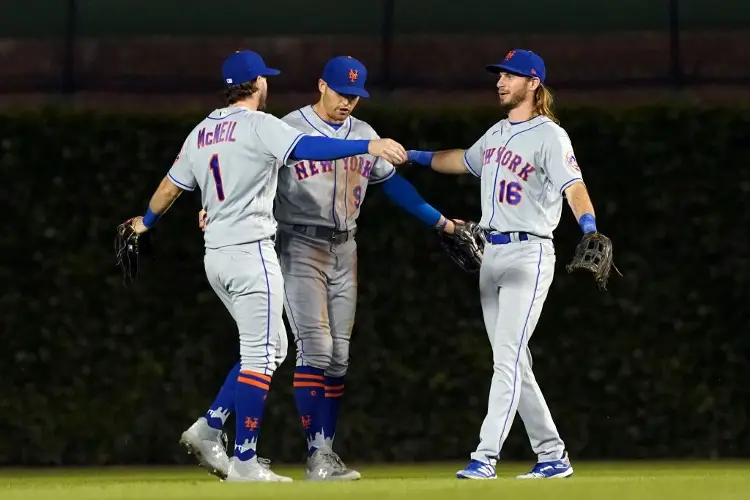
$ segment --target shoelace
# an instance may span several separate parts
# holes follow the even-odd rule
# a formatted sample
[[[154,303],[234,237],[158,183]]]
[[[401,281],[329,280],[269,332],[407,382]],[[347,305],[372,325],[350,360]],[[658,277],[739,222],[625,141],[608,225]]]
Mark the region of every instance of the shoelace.
[[[335,452],[330,451],[320,453],[322,461],[328,466],[335,469],[339,468],[339,464],[336,460]]]
[[[327,454],[328,458],[329,458],[332,465],[338,468],[342,471],[346,469],[346,466],[342,460],[335,452],[331,451],[330,450]]]

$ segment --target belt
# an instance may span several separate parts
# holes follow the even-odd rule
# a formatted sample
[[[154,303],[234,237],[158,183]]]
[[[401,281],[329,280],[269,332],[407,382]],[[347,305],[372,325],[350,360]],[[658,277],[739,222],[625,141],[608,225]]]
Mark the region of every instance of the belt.
[[[346,242],[354,238],[357,231],[357,228],[347,231],[342,231],[320,226],[298,225],[292,225],[291,227],[293,231],[313,238],[328,241],[332,243],[339,244]]]
[[[525,241],[529,240],[529,234],[524,232],[512,233],[485,232],[486,239],[488,243],[495,245],[500,245],[507,244],[514,241],[513,236],[514,234],[517,235],[517,241]]]

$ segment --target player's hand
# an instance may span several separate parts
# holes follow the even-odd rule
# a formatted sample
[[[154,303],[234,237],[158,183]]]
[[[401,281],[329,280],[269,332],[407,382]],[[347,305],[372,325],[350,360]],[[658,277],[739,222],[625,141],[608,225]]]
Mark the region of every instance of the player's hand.
[[[198,217],[198,225],[200,229],[205,233],[207,221],[207,213],[205,209],[203,209],[199,212]]]
[[[134,231],[138,234],[140,234],[144,233],[149,230],[148,229],[143,223],[143,218],[142,216],[138,216],[133,218],[130,222],[133,227]]]
[[[405,163],[407,160],[407,154],[405,148],[399,143],[391,139],[378,139],[369,141],[368,152],[374,156],[382,158],[394,165],[399,165]]]

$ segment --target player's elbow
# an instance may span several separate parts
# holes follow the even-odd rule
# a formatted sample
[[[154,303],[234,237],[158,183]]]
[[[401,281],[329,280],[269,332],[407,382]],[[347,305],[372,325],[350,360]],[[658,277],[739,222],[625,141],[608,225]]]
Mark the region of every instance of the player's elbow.
[[[582,181],[578,181],[567,187],[564,192],[569,205],[577,217],[583,213],[591,213],[593,216],[593,206],[586,187]]]
[[[471,173],[465,159],[465,150],[447,150],[436,153],[432,163],[432,169],[437,172],[445,174],[461,175]]]
[[[178,186],[170,180],[168,176],[165,176],[161,182],[157,190],[160,195],[168,199],[175,199],[182,193],[183,189]]]
[[[167,207],[177,199],[183,191],[183,189],[170,180],[168,176],[165,176],[156,191],[156,198],[160,200],[160,204],[166,205]]]

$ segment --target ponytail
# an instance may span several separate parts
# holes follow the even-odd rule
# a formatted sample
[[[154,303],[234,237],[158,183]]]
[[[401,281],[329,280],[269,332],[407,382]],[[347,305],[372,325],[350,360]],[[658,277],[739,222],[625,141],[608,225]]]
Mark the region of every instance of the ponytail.
[[[535,110],[536,113],[547,117],[559,125],[559,121],[555,115],[553,110],[554,98],[550,90],[540,84],[536,90],[534,98]]]

